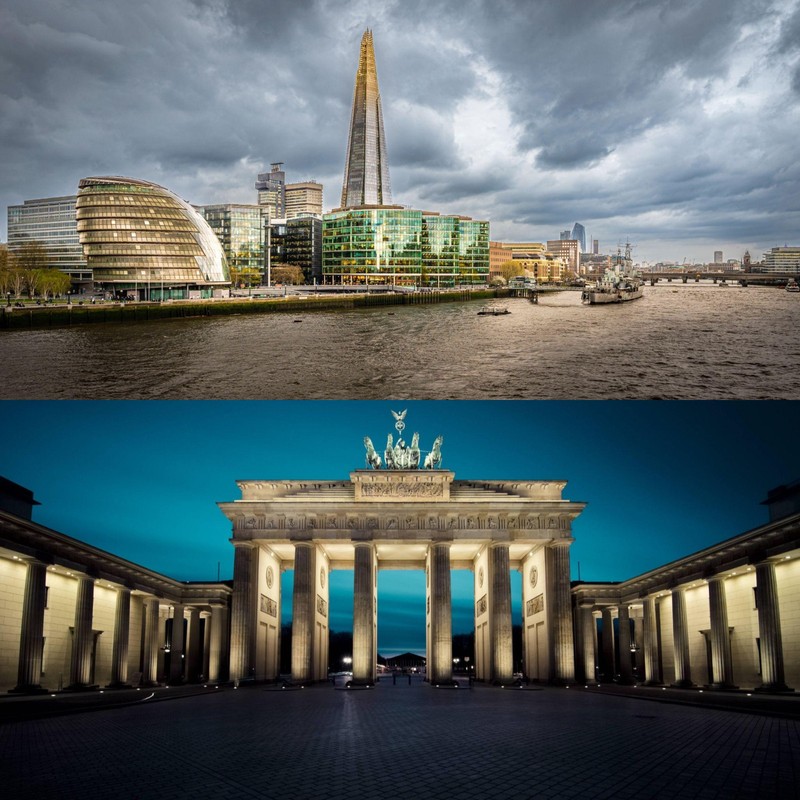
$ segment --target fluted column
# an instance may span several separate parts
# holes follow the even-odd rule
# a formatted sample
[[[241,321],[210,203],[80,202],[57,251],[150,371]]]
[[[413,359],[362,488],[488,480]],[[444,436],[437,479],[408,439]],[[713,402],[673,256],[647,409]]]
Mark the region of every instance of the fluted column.
[[[46,691],[40,686],[42,666],[44,618],[46,602],[46,564],[40,561],[33,560],[28,562],[25,581],[18,663],[18,682],[13,692],[26,693],[34,693]]]
[[[74,689],[87,688],[90,683],[92,663],[91,661],[93,638],[92,628],[94,589],[94,578],[83,576],[78,579],[74,624],[73,645],[70,666],[70,688]]]
[[[655,603],[655,597],[646,597],[643,602],[643,645],[645,676],[645,684],[650,685],[660,685],[658,640]]]
[[[197,682],[202,672],[200,626],[200,612],[198,608],[190,606],[189,611],[188,630],[186,652],[186,661],[185,678],[187,682]]]
[[[551,670],[550,681],[557,683],[569,683],[575,680],[575,668],[570,586],[570,540],[557,540],[545,548],[545,561],[547,576],[547,588],[548,596],[544,602],[548,613],[548,622],[550,633],[551,656],[550,660]]]
[[[128,659],[131,591],[126,587],[118,587],[117,592],[117,598],[115,614],[114,635],[112,649],[112,670],[110,687],[121,687],[127,685],[128,673]]]
[[[434,685],[452,682],[452,612],[450,562],[450,542],[435,542],[430,545],[429,553],[430,571],[430,620],[431,626],[430,649],[428,660],[429,681]]]
[[[211,680],[210,676],[210,659],[211,625],[211,613],[207,611],[202,611],[200,616],[203,621],[203,634],[202,657],[202,674],[205,680]]]
[[[373,684],[375,680],[375,633],[376,629],[375,618],[375,548],[373,543],[358,543],[354,546],[354,599],[353,634],[353,682],[363,684]]]
[[[221,677],[223,663],[222,658],[227,607],[222,604],[211,603],[211,617],[206,621],[210,629],[209,634],[209,646],[208,679],[212,681],[219,681]]]
[[[603,654],[603,661],[604,679],[608,682],[614,680],[615,674],[614,641],[613,616],[613,609],[605,606],[602,610],[603,638],[602,636]]]
[[[292,680],[297,683],[304,683],[314,680],[314,655],[313,651],[315,616],[316,558],[315,546],[310,543],[296,543],[295,549],[294,584],[293,592],[291,660]]]
[[[255,667],[254,636],[256,619],[257,579],[256,573],[258,552],[250,542],[235,543],[233,590],[231,613],[230,654],[230,680],[237,681],[254,673]]]
[[[685,595],[685,590],[676,587],[672,592],[673,651],[674,657],[675,681],[674,686],[680,688],[688,688],[694,685],[691,678],[690,652]]]
[[[143,663],[142,684],[147,685],[153,685],[157,683],[158,677],[159,635],[159,603],[157,598],[147,597],[144,602],[145,618],[145,633],[143,651]]]
[[[774,563],[769,560],[756,564],[757,599],[761,663],[762,684],[758,687],[758,691],[790,691],[785,682],[780,616]]]
[[[711,630],[712,681],[711,688],[720,689],[736,688],[733,683],[733,674],[727,611],[727,606],[724,577],[716,576],[708,580],[709,596],[709,605]]]
[[[620,604],[618,608],[618,643],[619,665],[619,677],[618,681],[620,685],[630,685],[634,683],[632,670],[631,647],[630,618],[630,610],[628,605],[624,604]]]
[[[579,617],[581,624],[581,635],[584,679],[587,684],[596,683],[595,621],[594,613],[592,604],[580,606],[579,613]]]
[[[183,682],[185,645],[184,638],[184,614],[185,606],[182,604],[173,604],[172,629],[170,648],[170,668],[168,678],[171,684]]]
[[[505,543],[492,544],[489,551],[491,583],[490,588],[490,596],[492,667],[492,678],[495,683],[504,684],[513,681],[513,658],[509,545]]]

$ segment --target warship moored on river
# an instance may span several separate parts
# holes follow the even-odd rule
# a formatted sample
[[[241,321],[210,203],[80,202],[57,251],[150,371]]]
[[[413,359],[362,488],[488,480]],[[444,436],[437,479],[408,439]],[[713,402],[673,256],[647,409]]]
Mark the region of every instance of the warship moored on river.
[[[619,303],[641,298],[643,294],[642,280],[639,274],[633,267],[630,242],[626,242],[624,255],[618,250],[611,267],[606,270],[601,278],[593,288],[587,288],[582,292],[581,301],[588,304],[596,304]]]

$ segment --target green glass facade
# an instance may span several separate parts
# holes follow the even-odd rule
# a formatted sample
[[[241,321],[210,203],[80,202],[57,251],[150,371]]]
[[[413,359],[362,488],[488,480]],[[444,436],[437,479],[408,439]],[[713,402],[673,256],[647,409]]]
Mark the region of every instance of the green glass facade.
[[[487,281],[489,268],[489,223],[456,216],[444,216],[398,207],[365,207],[336,211],[323,218],[322,263],[323,282],[330,284],[383,284],[440,288]]]
[[[264,252],[264,221],[266,217],[266,210],[258,205],[240,204],[223,204],[202,207],[201,211],[205,219],[220,241],[232,276],[238,284],[256,285],[260,283],[265,269]]]

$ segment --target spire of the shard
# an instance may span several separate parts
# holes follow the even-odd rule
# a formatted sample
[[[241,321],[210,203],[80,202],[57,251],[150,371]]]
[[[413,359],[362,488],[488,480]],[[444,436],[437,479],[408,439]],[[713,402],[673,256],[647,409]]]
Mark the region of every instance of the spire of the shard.
[[[374,52],[372,31],[367,29],[362,36],[359,62],[356,77],[341,204],[342,208],[366,205],[386,205],[392,203],[383,121]]]

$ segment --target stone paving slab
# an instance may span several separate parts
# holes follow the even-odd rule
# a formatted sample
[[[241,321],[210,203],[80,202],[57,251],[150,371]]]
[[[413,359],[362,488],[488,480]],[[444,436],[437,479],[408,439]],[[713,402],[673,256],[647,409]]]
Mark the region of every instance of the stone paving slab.
[[[666,703],[646,703],[635,697],[602,695],[603,689],[500,690],[485,687],[441,692],[421,684],[381,684],[369,691],[337,691],[328,685],[290,692],[267,691],[262,687],[231,689],[182,700],[10,723],[0,726],[0,769],[3,798],[279,798],[323,798],[355,800],[378,798],[515,798],[797,798],[800,779],[800,724],[799,720]]]

